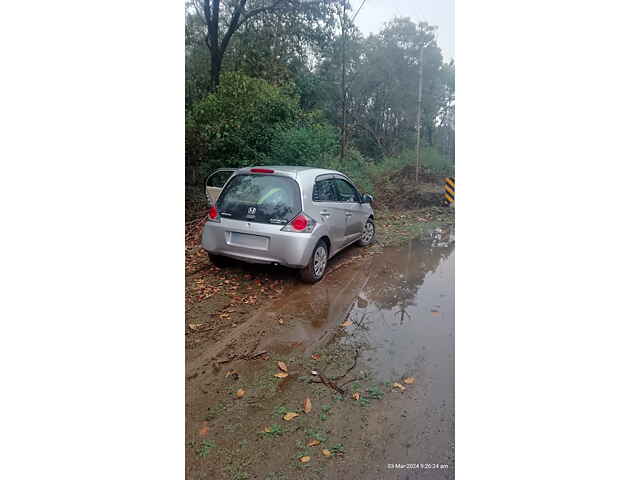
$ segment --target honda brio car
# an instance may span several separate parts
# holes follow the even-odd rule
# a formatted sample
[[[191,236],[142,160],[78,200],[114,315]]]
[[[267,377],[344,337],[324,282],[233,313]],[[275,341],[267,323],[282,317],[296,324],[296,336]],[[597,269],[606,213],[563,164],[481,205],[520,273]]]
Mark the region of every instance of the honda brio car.
[[[356,242],[361,246],[368,246],[373,242],[375,234],[374,214],[371,195],[361,194],[346,175],[334,170],[296,166],[270,166],[266,167],[249,167],[236,170],[226,179],[210,210],[202,235],[202,246],[208,253],[210,261],[219,266],[224,266],[228,257],[246,262],[279,265],[299,269],[302,280],[309,283],[317,282],[324,276],[328,260],[341,250]]]

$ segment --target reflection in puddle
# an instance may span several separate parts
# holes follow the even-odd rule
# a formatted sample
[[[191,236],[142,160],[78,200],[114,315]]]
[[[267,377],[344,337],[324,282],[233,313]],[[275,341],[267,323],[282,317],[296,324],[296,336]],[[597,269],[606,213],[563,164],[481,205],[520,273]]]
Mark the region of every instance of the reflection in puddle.
[[[380,381],[390,381],[401,376],[414,375],[420,370],[437,365],[442,368],[449,364],[451,368],[440,372],[443,376],[452,380],[453,372],[454,296],[453,290],[454,272],[454,258],[453,235],[442,229],[436,229],[425,240],[414,240],[406,247],[385,252],[384,263],[376,273],[370,277],[350,311],[349,318],[354,325],[344,341],[363,347],[367,352],[365,358]]]
[[[378,382],[398,382],[409,376],[416,377],[416,383],[410,386],[402,400],[407,402],[408,429],[404,433],[410,440],[402,451],[391,448],[389,454],[410,461],[453,464],[454,414],[454,244],[453,233],[443,229],[436,229],[423,240],[413,241],[406,247],[385,252],[383,265],[375,268],[347,316],[354,324],[347,329],[349,334],[340,340],[360,349],[362,366],[366,366]],[[452,478],[452,469],[429,478]]]

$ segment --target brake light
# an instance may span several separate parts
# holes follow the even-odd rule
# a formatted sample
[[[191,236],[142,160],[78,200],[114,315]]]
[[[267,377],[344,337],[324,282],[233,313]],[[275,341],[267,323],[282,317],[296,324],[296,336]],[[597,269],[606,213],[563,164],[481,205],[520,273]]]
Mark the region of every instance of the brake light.
[[[303,216],[299,215],[292,220],[291,224],[294,230],[301,231],[305,229],[307,227],[308,223],[307,219]]]
[[[311,233],[313,230],[316,223],[314,219],[303,213],[300,213],[280,230],[284,231],[302,233]]]
[[[252,168],[250,171],[250,172],[255,173],[274,173],[274,170],[270,169],[258,168]]]
[[[209,216],[208,214],[210,220],[218,222],[220,221],[217,210],[215,206],[212,206],[210,209],[209,214]]]

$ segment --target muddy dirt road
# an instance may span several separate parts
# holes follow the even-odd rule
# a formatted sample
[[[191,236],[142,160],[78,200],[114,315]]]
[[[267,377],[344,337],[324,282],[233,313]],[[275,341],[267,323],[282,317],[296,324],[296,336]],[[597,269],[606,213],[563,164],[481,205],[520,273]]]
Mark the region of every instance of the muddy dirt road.
[[[187,478],[270,479],[324,478],[339,479],[454,479],[454,235],[452,226],[431,226],[421,235],[402,246],[386,247],[379,253],[368,255],[351,248],[334,261],[334,271],[318,284],[312,286],[285,281],[283,294],[259,306],[225,335],[188,344],[186,394],[186,450]],[[287,421],[286,413],[298,413]]]

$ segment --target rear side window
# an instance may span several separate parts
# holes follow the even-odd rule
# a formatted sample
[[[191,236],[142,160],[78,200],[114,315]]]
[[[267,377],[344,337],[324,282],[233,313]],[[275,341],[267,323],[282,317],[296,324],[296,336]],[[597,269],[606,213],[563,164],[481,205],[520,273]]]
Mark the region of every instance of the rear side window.
[[[217,202],[218,209],[222,217],[262,223],[285,224],[292,220],[301,209],[300,191],[297,183],[292,178],[274,175],[255,175],[238,175],[232,178],[226,186]]]
[[[333,185],[332,179],[327,179],[318,181],[314,185],[314,187],[312,196],[312,200],[316,202],[333,202],[337,201],[337,197],[333,188],[332,183]]]
[[[206,187],[215,187],[219,188],[223,187],[225,183],[234,172],[232,171],[217,171],[208,177],[206,181]]]

